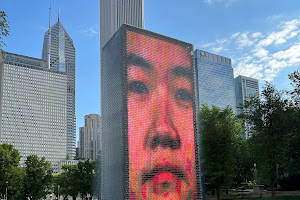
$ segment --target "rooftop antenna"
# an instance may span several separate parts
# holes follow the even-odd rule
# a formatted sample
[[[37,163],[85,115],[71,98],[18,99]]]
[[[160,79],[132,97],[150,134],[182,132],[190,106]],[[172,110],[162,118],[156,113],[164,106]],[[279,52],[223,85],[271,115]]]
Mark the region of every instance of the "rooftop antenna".
[[[58,21],[60,21],[60,8],[58,11]]]
[[[51,41],[51,21],[50,23],[51,15],[51,4],[50,2],[49,13],[49,22],[48,37],[48,69],[50,69],[50,55]]]

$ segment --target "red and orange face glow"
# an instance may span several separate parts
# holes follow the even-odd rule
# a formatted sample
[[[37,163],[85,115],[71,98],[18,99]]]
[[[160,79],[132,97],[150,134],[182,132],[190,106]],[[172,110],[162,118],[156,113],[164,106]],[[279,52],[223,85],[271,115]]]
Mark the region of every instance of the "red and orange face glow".
[[[193,104],[194,98],[192,89],[193,80],[192,75],[190,51],[186,48],[166,41],[129,31],[127,34],[127,82],[128,94],[127,98],[128,112],[128,142],[129,164],[130,199],[134,200],[145,199],[195,199],[197,186],[196,181],[195,150],[193,112]]]

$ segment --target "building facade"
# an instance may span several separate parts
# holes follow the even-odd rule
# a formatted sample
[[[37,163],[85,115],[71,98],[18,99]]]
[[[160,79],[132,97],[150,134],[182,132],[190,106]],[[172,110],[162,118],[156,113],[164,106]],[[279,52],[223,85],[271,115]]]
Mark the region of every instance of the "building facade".
[[[56,163],[60,160],[66,158],[67,133],[67,96],[66,92],[67,88],[67,76],[65,72],[61,72],[56,70],[48,69],[45,61],[40,59],[14,54],[10,53],[6,53],[4,60],[0,55],[0,135],[0,143],[12,144],[21,154],[21,164],[23,164],[25,159],[29,155],[35,154],[39,157],[45,157],[47,161],[50,161],[55,172],[57,169]]]
[[[126,24],[135,26],[140,28],[144,28],[144,0],[129,0],[131,1],[125,0],[100,0],[100,49],[104,48],[103,47],[116,31],[120,28],[122,24]]]
[[[245,103],[243,102],[248,99],[250,96],[259,97],[259,81],[256,79],[240,75],[234,79],[235,83],[235,92],[236,98],[237,114],[239,114],[243,112],[243,108],[238,108]]]
[[[67,87],[66,91],[67,95],[67,152],[71,160],[75,157],[76,153],[76,127],[75,104],[75,48],[73,42],[71,38],[66,31],[59,20],[45,33],[42,54],[42,59],[46,61],[48,69],[56,70],[67,74]]]
[[[195,55],[196,79],[197,89],[197,93],[198,107],[201,107],[201,105],[206,104],[210,107],[214,105],[221,108],[224,108],[229,105],[235,111],[235,98],[234,85],[233,70],[230,57],[228,58],[207,52],[198,49],[194,51]]]
[[[101,119],[100,115],[95,114],[85,115],[85,126],[79,128],[80,145],[79,146],[79,155],[87,159],[96,160],[97,158],[98,153],[100,149],[100,137],[101,123]]]
[[[252,96],[255,97],[259,97],[259,81],[256,79],[240,75],[234,79],[235,83],[236,103],[237,109],[236,107],[237,113],[238,114],[240,114],[244,112],[245,110],[242,108],[241,108],[244,104],[245,100],[246,100]],[[246,139],[250,137],[251,136],[251,132],[248,130],[250,129],[252,125],[245,123],[244,126],[244,132],[243,130],[244,139]]]

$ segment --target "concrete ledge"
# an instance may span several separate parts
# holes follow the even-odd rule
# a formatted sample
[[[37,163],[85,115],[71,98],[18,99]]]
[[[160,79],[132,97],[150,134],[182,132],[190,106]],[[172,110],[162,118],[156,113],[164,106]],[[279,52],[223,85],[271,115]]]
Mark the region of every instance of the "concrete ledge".
[[[220,195],[220,199],[226,200],[233,199],[238,199],[255,198],[260,198],[271,197],[271,191],[263,191],[258,194],[254,193],[255,192],[249,193],[242,193],[232,194],[224,195]],[[300,196],[300,191],[275,191],[276,196]],[[215,200],[217,199],[216,195],[212,196],[206,196],[206,199],[209,200]]]

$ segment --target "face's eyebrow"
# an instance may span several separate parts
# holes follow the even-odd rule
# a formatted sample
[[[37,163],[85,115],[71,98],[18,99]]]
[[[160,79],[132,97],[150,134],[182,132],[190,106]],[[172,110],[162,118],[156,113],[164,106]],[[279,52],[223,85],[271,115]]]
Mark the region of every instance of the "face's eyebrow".
[[[127,66],[132,65],[137,66],[143,69],[152,69],[152,64],[148,61],[142,57],[136,54],[131,54],[127,56],[126,63]]]
[[[175,66],[177,67],[173,67],[171,70],[171,71],[174,75],[190,79],[192,83],[193,78],[191,77],[193,77],[192,70],[189,68],[182,66]]]

